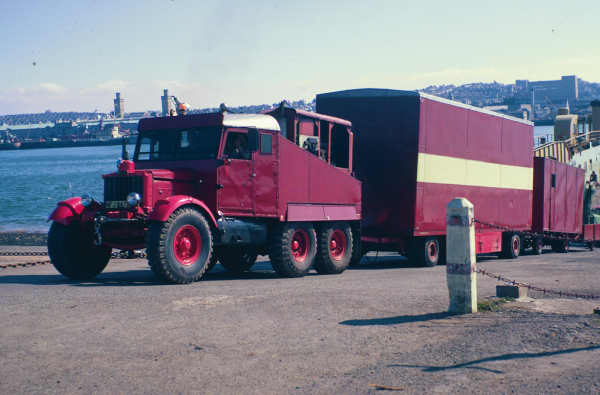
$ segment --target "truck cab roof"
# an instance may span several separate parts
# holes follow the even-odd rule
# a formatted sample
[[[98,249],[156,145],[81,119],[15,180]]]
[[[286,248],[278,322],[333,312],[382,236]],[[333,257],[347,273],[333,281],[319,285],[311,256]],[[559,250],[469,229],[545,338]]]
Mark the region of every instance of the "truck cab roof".
[[[137,131],[142,132],[152,130],[174,130],[205,126],[218,126],[248,128],[253,128],[280,132],[279,124],[276,119],[270,115],[262,114],[242,114],[220,113],[210,113],[206,114],[196,114],[166,117],[146,118],[140,120]]]

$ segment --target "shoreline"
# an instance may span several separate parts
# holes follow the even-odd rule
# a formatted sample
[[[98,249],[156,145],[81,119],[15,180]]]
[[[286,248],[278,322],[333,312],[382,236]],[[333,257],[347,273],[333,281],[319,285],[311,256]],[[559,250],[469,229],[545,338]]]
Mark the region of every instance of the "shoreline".
[[[15,231],[0,231],[0,245],[4,246],[8,245],[19,246],[47,246],[47,232],[37,232]]]

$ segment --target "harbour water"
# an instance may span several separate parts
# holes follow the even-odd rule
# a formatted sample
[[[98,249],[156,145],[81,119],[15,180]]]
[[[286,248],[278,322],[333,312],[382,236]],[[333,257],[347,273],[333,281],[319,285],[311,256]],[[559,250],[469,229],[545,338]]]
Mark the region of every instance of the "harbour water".
[[[46,221],[58,201],[71,197],[87,193],[99,200],[103,199],[103,183],[100,175],[114,171],[121,152],[121,146],[102,146],[98,147],[80,147],[24,150],[0,151],[0,231],[46,232],[50,226]],[[534,136],[544,136],[552,133],[552,126],[541,126],[534,129]],[[134,146],[129,146],[128,150],[132,155]]]
[[[0,151],[0,231],[25,231],[29,232],[46,231],[50,225],[45,221],[59,200],[87,193],[101,200],[103,195],[103,183],[100,175],[114,171],[121,152],[121,146],[102,146],[100,147],[85,147]],[[129,152],[133,153],[133,146],[128,146]]]

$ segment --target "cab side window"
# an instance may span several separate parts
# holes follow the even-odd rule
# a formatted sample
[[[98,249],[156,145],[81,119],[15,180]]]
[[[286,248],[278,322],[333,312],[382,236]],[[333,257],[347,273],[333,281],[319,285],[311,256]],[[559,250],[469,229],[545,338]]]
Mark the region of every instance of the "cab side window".
[[[228,133],[224,154],[227,158],[234,159],[251,160],[251,153],[248,149],[248,141],[246,133],[233,132]]]
[[[262,133],[260,136],[260,153],[263,154],[271,154],[272,152],[272,135],[267,133]]]

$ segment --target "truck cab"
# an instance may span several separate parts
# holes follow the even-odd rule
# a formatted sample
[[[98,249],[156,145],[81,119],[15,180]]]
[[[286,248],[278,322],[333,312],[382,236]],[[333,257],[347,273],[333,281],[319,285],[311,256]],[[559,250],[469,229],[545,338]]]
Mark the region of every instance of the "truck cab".
[[[60,272],[72,278],[90,278],[100,273],[108,261],[112,248],[126,250],[146,248],[150,267],[163,281],[185,283],[197,280],[218,261],[229,271],[237,273],[250,269],[258,254],[269,254],[275,271],[284,276],[302,276],[313,266],[322,273],[341,273],[352,257],[353,235],[359,229],[361,206],[361,185],[352,175],[352,124],[341,119],[300,112],[281,106],[275,114],[233,114],[226,112],[141,119],[138,129],[139,133],[132,161],[125,152],[116,172],[104,175],[104,198],[101,203],[86,196],[61,202],[50,217],[53,222],[49,235],[49,250],[52,261]],[[86,260],[97,263],[84,270]],[[310,131],[305,127],[309,123],[313,126]]]

